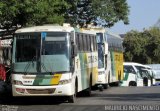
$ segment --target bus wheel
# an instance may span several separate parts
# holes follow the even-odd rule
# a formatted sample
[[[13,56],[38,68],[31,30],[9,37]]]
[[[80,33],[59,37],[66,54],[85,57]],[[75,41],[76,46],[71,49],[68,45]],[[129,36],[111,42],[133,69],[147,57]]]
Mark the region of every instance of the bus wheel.
[[[87,96],[91,96],[91,92],[92,82],[92,75],[90,78],[89,84],[89,88],[86,89],[85,94]]]
[[[75,84],[75,88],[74,89],[75,91],[73,95],[69,96],[68,102],[71,103],[75,103],[76,99],[77,89],[77,84]]]
[[[137,86],[137,84],[138,83],[134,82],[134,86]]]
[[[137,86],[137,83],[133,81],[131,81],[130,83],[129,81],[129,86]]]
[[[108,88],[108,84],[103,84],[103,88],[106,89]]]
[[[0,80],[0,94],[4,94],[5,92],[5,88],[4,85],[5,87],[5,82]]]
[[[70,96],[68,100],[69,103],[75,103],[76,99],[76,95],[74,94]]]
[[[103,91],[104,87],[103,85],[99,85],[98,87],[99,91]]]

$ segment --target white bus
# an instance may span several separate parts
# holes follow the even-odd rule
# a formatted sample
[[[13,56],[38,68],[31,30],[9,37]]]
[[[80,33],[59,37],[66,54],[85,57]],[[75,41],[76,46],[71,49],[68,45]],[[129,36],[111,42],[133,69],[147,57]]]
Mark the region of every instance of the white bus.
[[[155,84],[154,74],[153,70],[149,66],[137,63],[131,62],[125,62],[124,65],[124,77],[123,81],[121,85],[124,86],[150,86],[154,84]]]
[[[20,29],[16,31],[13,42],[12,66],[12,90],[13,96],[68,96],[68,102],[75,102],[76,94],[81,91],[85,90],[90,97],[91,91],[91,86],[95,85],[97,81],[98,71],[98,55],[96,42],[96,38],[95,34],[91,33],[83,33],[78,29],[73,28],[68,25],[60,26],[49,25],[43,26],[38,26]]]
[[[160,81],[160,64],[148,64],[146,65],[151,67],[153,72],[154,72],[154,76],[155,82],[156,83],[158,84]],[[155,85],[154,83],[153,85]]]
[[[146,86],[151,86],[155,84],[155,73],[151,67],[147,65],[142,65],[144,66],[137,66],[137,69],[138,67],[140,71],[146,73],[148,80],[148,85]]]
[[[136,65],[138,64],[136,63],[129,62],[125,62],[123,63],[124,67],[124,76],[123,80],[121,84],[121,86],[143,86],[143,79],[139,72],[135,66]]]
[[[96,85],[100,87],[103,86],[104,89],[106,89],[108,85],[108,84],[115,83],[116,83],[117,86],[118,84],[123,78],[123,53],[122,40],[120,36],[112,33],[103,28],[90,28],[86,29],[82,29],[85,31],[85,30],[89,30],[95,32],[97,36],[96,35],[98,47],[98,80],[96,84]]]

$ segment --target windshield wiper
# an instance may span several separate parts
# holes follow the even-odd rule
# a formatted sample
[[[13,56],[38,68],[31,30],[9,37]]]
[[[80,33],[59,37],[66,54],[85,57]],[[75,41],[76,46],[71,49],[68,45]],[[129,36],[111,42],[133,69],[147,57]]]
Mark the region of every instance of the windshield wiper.
[[[45,70],[45,72],[50,74],[51,76],[52,74],[52,72],[48,71],[45,65],[43,64],[45,63],[41,63],[41,67]]]
[[[31,61],[29,61],[24,69],[24,75],[27,75],[27,72],[29,68],[31,63],[33,64],[31,65],[34,65],[34,60],[36,60],[36,56],[34,56]],[[33,67],[34,67],[35,66],[33,66]]]

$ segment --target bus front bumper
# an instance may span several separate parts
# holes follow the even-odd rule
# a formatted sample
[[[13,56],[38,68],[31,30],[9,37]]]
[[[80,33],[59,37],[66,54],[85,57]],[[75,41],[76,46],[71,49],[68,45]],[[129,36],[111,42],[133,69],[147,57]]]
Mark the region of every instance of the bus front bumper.
[[[98,80],[96,84],[107,84],[106,77],[106,75],[104,74],[100,74],[102,75],[98,75]]]
[[[50,86],[28,86],[16,85],[12,85],[12,92],[13,96],[68,96],[73,95],[74,91],[71,90],[73,89],[71,83],[67,83],[69,84],[60,85]]]

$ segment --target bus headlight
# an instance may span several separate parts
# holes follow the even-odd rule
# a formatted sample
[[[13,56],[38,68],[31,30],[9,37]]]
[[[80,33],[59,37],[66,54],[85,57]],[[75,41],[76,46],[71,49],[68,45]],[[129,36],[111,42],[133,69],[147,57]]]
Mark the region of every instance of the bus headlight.
[[[71,82],[71,79],[64,79],[66,80],[61,80],[59,81],[59,85],[61,85],[66,84]]]
[[[13,84],[16,85],[23,85],[23,83],[21,81],[13,80]]]

